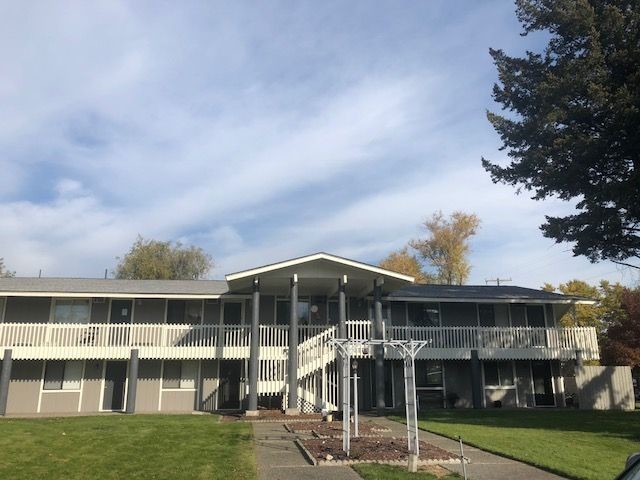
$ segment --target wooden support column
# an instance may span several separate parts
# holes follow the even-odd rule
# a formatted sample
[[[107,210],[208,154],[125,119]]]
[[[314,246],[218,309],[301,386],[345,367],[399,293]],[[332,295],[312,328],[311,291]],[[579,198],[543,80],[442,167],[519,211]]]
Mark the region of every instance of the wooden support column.
[[[376,393],[376,408],[378,415],[384,415],[386,406],[385,397],[385,391],[384,348],[381,344],[374,347],[375,371]],[[374,338],[379,340],[384,338],[382,314],[382,285],[383,281],[381,278],[374,281]]]
[[[473,349],[475,350],[471,350],[471,375],[472,397],[473,408],[478,409],[482,408],[482,381],[481,377],[482,373],[481,365],[478,353],[478,350]]]
[[[139,349],[132,349],[130,353],[129,369],[128,374],[127,399],[126,400],[126,413],[129,414],[135,413],[135,407],[136,399],[139,364]]]
[[[249,388],[247,416],[258,416],[258,388],[259,354],[260,345],[259,324],[260,294],[260,282],[258,278],[255,278],[253,283],[252,306],[251,336],[250,339],[249,376]]]
[[[4,416],[6,412],[7,403],[8,399],[8,393],[10,382],[12,366],[12,349],[4,349],[4,355],[2,361],[2,367],[0,375],[0,416]]]
[[[347,318],[346,295],[346,285],[348,280],[347,275],[343,275],[343,277],[338,280],[338,327],[337,338],[343,339],[347,339],[347,328],[346,324]],[[338,355],[337,358],[337,364],[339,392],[338,399],[338,405],[342,406],[343,387],[344,383],[343,379],[342,356]]]
[[[299,415],[298,404],[298,380],[297,376],[298,364],[298,277],[295,273],[290,282],[290,314],[289,335],[288,368],[288,397],[287,408],[285,412],[288,415]]]

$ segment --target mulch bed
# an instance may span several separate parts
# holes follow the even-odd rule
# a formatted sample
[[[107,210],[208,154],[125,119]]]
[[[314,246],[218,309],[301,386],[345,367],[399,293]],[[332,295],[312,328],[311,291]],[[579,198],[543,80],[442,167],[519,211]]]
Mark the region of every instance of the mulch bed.
[[[299,422],[320,421],[322,418],[321,414],[302,414],[294,416],[288,416],[279,410],[259,410],[259,416],[247,416],[243,413],[227,413],[221,417],[221,422],[233,422],[237,421],[250,422],[278,422],[282,423]]]
[[[329,422],[324,421],[316,422],[311,422],[307,421],[297,423],[285,424],[285,428],[292,433],[310,433],[320,438],[342,438],[342,422],[337,421]],[[363,437],[380,437],[379,432],[388,432],[390,430],[372,422],[359,422],[359,435]],[[351,434],[353,435],[354,424],[351,424]]]
[[[323,465],[361,463],[373,463],[406,464],[408,458],[407,439],[390,437],[374,438],[364,438],[360,437],[351,439],[350,458],[342,451],[342,440],[335,438],[298,440],[299,444],[312,463]],[[421,441],[420,446],[419,465],[455,463],[460,461],[454,454],[428,443]]]

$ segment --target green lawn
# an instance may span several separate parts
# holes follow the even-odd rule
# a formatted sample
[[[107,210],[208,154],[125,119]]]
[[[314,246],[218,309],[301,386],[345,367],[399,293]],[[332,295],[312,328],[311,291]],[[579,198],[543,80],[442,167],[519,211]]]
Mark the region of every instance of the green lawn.
[[[420,428],[453,438],[462,437],[464,442],[486,450],[526,462],[571,478],[593,480],[612,478],[623,469],[626,458],[630,453],[640,451],[640,412],[557,410],[434,410],[420,417]],[[397,420],[404,421],[404,417],[393,417]]]
[[[0,479],[88,479],[254,479],[256,467],[252,441],[251,425],[240,423],[219,424],[216,416],[159,415],[109,416],[39,419],[0,419]]]
[[[375,464],[358,464],[351,467],[365,480],[458,480],[462,478],[455,474],[448,475],[444,477],[437,477],[429,473],[423,472],[413,473],[409,473],[406,468],[395,466]]]

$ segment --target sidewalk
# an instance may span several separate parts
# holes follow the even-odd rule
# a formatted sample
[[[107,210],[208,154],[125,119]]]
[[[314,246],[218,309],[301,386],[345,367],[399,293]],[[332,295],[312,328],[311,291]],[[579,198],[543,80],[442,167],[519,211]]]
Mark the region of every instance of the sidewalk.
[[[258,480],[299,480],[303,479],[316,480],[361,480],[360,476],[347,466],[314,466],[309,463],[294,443],[296,438],[304,438],[304,436],[290,433],[284,429],[283,423],[264,423],[254,422],[253,427],[258,475]]]
[[[523,463],[493,454],[464,444],[464,455],[471,460],[467,467],[467,476],[473,480],[564,480],[564,478]],[[419,439],[459,455],[459,442],[428,432],[420,430]],[[386,435],[397,437],[407,437],[406,425],[390,420],[386,418],[366,415],[364,417],[391,429]],[[445,465],[446,468],[462,475],[462,469],[460,465]]]
[[[361,480],[360,476],[348,466],[314,466],[309,463],[294,443],[296,438],[310,438],[303,435],[290,433],[284,429],[283,423],[263,423],[255,422],[253,426],[258,476],[258,480]],[[465,444],[464,453],[471,463],[467,465],[467,476],[473,480],[566,480],[561,477],[520,462],[489,453]],[[459,442],[432,433],[421,430],[419,434],[422,440],[459,455]],[[383,434],[386,436],[406,437],[406,425],[384,418],[371,415],[363,415],[363,420],[371,420],[382,426],[388,427],[391,431]],[[445,468],[462,474],[461,465],[449,464]]]

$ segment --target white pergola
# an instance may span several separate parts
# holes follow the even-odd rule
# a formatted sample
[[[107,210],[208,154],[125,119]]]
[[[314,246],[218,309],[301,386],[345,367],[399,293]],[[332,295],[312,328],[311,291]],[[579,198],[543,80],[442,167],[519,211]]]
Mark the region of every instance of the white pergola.
[[[415,381],[415,358],[418,352],[430,343],[430,341],[400,340],[382,340],[370,339],[362,340],[333,338],[328,340],[328,344],[334,346],[340,355],[342,366],[342,377],[343,381],[342,390],[343,424],[343,449],[348,457],[350,453],[350,411],[351,405],[350,396],[350,380],[351,358],[356,349],[379,346],[392,348],[400,354],[404,361],[404,376],[407,435],[409,458],[409,470],[415,471],[417,467],[417,462],[419,455],[419,443],[417,409],[417,401]],[[357,397],[355,402],[357,410]],[[353,420],[358,422],[357,417]]]

